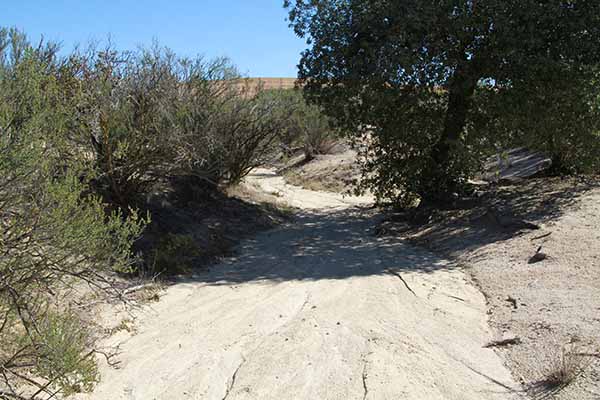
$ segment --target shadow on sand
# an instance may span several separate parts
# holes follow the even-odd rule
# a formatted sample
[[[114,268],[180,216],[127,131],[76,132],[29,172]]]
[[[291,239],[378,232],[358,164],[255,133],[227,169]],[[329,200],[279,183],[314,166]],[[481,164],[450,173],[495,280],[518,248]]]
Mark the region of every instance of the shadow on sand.
[[[544,224],[561,217],[566,211],[575,206],[580,198],[590,191],[600,187],[600,181],[596,179],[583,180],[572,178],[563,179],[557,178],[528,180],[516,185],[498,187],[485,193],[481,198],[464,206],[442,211],[436,210],[427,215],[425,223],[415,224],[408,221],[405,215],[389,215],[380,228],[384,236],[392,236],[406,238],[413,244],[421,246],[448,257],[475,250],[489,244],[507,240],[524,232],[531,231],[531,225]],[[540,237],[548,233],[540,230]]]
[[[297,216],[294,222],[280,228],[260,234],[254,239],[245,241],[237,250],[238,257],[231,257],[212,267],[208,271],[195,274],[193,280],[217,285],[261,281],[275,281],[337,279],[345,279],[365,276],[389,274],[393,271],[407,271],[430,272],[440,269],[453,268],[453,265],[429,252],[412,246],[399,239],[393,238],[378,238],[375,234],[375,229],[381,221],[382,216],[371,210],[355,208],[346,210],[323,213],[302,213]]]

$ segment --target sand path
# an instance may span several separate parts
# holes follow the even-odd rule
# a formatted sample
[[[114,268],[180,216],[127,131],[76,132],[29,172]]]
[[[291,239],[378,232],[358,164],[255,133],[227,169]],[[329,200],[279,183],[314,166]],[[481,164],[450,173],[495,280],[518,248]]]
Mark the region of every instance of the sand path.
[[[486,305],[482,294],[470,284],[462,271],[432,254],[395,240],[377,238],[372,232],[377,216],[356,206],[368,204],[369,198],[343,198],[336,194],[312,192],[285,184],[282,178],[267,170],[258,170],[247,179],[253,184],[304,210],[292,224],[259,235],[241,245],[237,256],[188,281],[170,287],[160,301],[139,313],[138,333],[131,335],[124,332],[112,338],[113,343],[121,342],[120,369],[102,366],[102,380],[94,393],[79,398],[148,400],[157,399],[274,399],[340,400],[387,399],[457,400],[516,399],[520,396],[511,390],[519,387],[494,351],[482,347],[491,339],[486,320]]]

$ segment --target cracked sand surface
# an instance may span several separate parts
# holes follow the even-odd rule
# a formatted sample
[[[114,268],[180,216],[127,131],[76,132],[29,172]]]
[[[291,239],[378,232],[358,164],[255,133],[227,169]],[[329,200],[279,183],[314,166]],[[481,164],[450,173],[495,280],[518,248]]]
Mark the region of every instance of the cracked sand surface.
[[[250,183],[277,195],[289,204],[304,209],[294,223],[262,234],[241,244],[237,255],[188,280],[170,287],[160,301],[139,312],[137,334],[122,332],[112,337],[109,344],[121,344],[120,369],[102,366],[102,380],[93,394],[77,397],[84,399],[217,399],[311,399],[387,399],[460,400],[517,399],[519,387],[494,351],[483,347],[492,338],[487,324],[485,299],[460,269],[433,254],[393,239],[375,237],[372,232],[378,217],[371,211],[354,207],[369,204],[369,198],[343,198],[338,194],[308,191],[285,184],[282,178],[267,170],[258,170],[248,178]]]

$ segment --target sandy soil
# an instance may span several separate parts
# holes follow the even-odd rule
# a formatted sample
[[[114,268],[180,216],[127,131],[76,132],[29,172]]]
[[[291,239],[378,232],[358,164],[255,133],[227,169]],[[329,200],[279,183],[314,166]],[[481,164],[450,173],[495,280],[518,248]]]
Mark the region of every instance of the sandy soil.
[[[375,237],[374,230],[381,220],[373,212],[357,206],[370,204],[370,198],[347,198],[331,193],[318,193],[290,186],[269,170],[260,170],[248,178],[251,183],[304,210],[293,223],[265,233],[242,243],[236,256],[192,278],[171,286],[157,303],[139,312],[136,332],[119,331],[107,344],[121,345],[120,368],[102,367],[102,380],[93,395],[78,396],[82,399],[385,399],[445,399],[468,400],[520,398],[519,387],[495,351],[483,347],[492,337],[487,321],[485,297],[470,283],[469,276],[454,265],[426,250],[411,246],[398,239]]]
[[[595,189],[584,194],[573,204],[564,208],[559,216],[542,220],[540,224],[542,229],[491,243],[462,255],[461,259],[470,264],[472,272],[489,298],[491,327],[500,335],[515,335],[521,337],[521,345],[507,347],[501,350],[515,376],[526,385],[532,385],[531,389],[534,398],[593,400],[600,399],[600,190]],[[573,359],[583,369],[581,375],[570,385],[564,388],[547,386],[543,382],[562,357],[563,351],[583,355]],[[529,260],[540,246],[547,259],[535,264],[529,264]],[[506,301],[510,297],[517,301],[516,307]]]
[[[345,150],[339,153],[323,155],[317,155],[314,160],[307,163],[303,162],[303,156],[296,157],[291,160],[291,164],[286,166],[283,171],[286,181],[291,184],[315,191],[324,191],[340,193],[345,193],[352,188],[353,180],[360,177],[360,172],[359,167],[356,161],[357,155],[355,151],[351,150]]]
[[[481,200],[462,208],[433,212],[423,224],[414,224],[393,216],[382,223],[378,229],[380,234],[404,239],[464,265],[485,294],[488,301],[490,324],[497,339],[519,337],[520,344],[497,348],[517,380],[527,387],[532,398],[592,400],[600,398],[600,180],[592,178],[581,180],[574,178],[544,178],[524,181],[516,185],[501,186],[486,192]],[[581,370],[575,381],[565,387],[553,387],[544,381],[556,367],[560,367],[563,352],[571,354],[571,370]],[[488,216],[490,210],[507,215],[506,219],[518,222],[510,226],[500,226]],[[528,263],[540,246],[547,258],[537,263]],[[521,229],[519,221],[533,222],[540,226],[538,230]]]

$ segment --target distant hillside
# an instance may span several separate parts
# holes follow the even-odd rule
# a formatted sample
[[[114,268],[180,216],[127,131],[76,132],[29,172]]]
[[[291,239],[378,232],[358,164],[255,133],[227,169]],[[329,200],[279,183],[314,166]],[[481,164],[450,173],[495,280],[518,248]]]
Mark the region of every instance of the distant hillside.
[[[297,79],[298,78],[284,78],[262,77],[248,78],[248,81],[251,86],[259,87],[257,86],[262,85],[263,89],[294,89]]]
[[[244,78],[237,80],[235,84],[244,95],[256,95],[260,87],[263,90],[270,90],[281,89],[285,90],[294,89],[298,78],[275,78],[271,77],[267,78],[261,77],[254,77],[252,78]]]

